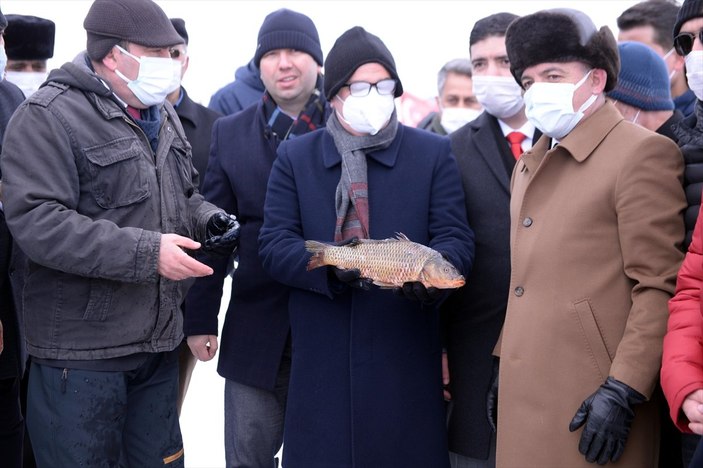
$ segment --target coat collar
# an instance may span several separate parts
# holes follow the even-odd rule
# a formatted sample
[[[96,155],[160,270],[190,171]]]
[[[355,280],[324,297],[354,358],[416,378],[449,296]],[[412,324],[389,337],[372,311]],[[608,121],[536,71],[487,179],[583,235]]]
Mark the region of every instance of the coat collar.
[[[176,109],[179,118],[183,119],[187,119],[193,126],[197,128],[199,122],[196,105],[189,97],[185,89],[181,86],[180,90],[182,94],[181,100]]]
[[[533,147],[524,154],[521,160],[529,171],[535,171],[541,162],[546,153],[553,151],[559,151],[564,152],[572,157],[578,162],[582,162],[588,158],[607,136],[624,118],[609,100],[590,116],[582,121],[565,137],[560,141],[558,146],[550,150],[551,139],[544,134]]]
[[[390,146],[384,150],[372,152],[367,154],[367,158],[370,158],[387,167],[393,167],[397,160],[400,145],[403,138],[403,134],[405,130],[404,125],[398,122],[398,127],[396,135]],[[337,150],[332,137],[325,128],[325,150],[323,153],[323,165],[328,169],[338,164],[341,164],[341,155]]]

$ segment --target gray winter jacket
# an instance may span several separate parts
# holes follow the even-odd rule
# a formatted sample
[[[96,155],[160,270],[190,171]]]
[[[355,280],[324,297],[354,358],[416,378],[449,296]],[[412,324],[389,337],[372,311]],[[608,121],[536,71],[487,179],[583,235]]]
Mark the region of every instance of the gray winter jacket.
[[[8,225],[18,244],[30,259],[23,297],[28,352],[33,356],[46,359],[77,360],[107,359],[142,352],[172,351],[182,341],[182,314],[179,307],[189,284],[167,280],[157,273],[161,233],[174,233],[202,241],[205,237],[207,219],[220,209],[204,201],[197,191],[197,173],[193,168],[190,148],[174,110],[167,102],[162,108],[158,147],[154,153],[143,131],[127,114],[108,88],[89,67],[84,53],[51,73],[47,84],[22,104],[12,118],[6,132],[0,163],[2,168],[4,206]]]

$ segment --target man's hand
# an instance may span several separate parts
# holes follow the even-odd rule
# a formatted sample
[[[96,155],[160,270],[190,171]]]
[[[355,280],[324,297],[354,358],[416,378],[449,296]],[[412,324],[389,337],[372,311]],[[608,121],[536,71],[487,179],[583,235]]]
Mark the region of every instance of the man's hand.
[[[451,394],[448,388],[450,381],[450,375],[448,365],[448,361],[447,352],[443,350],[442,355],[442,371],[443,387],[444,397],[445,401],[451,401]]]
[[[182,249],[197,250],[201,244],[188,238],[175,234],[162,234],[161,239],[158,263],[158,273],[165,278],[172,280],[177,281],[193,277],[201,277],[210,275],[214,272],[210,267],[196,260],[185,253]]]
[[[696,434],[703,435],[703,389],[699,389],[689,394],[685,399],[682,405],[682,409],[689,421],[689,429]]]
[[[187,343],[193,355],[203,362],[211,360],[216,354],[218,347],[217,335],[194,335],[187,337]]]
[[[625,447],[634,415],[633,406],[646,401],[645,397],[624,383],[610,377],[590,396],[582,403],[569,425],[569,431],[573,432],[584,425],[578,448],[588,462],[603,465],[610,461],[615,462],[621,457]]]

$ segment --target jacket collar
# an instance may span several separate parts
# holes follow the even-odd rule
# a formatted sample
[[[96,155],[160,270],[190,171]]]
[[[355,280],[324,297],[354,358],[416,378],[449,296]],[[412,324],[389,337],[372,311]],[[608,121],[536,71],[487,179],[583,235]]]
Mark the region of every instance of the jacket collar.
[[[558,146],[550,150],[551,138],[544,134],[533,147],[521,158],[528,170],[535,171],[547,152],[559,150],[571,156],[578,162],[582,162],[588,158],[607,136],[624,118],[610,101],[606,101],[598,110],[583,120],[565,137],[560,141]]]

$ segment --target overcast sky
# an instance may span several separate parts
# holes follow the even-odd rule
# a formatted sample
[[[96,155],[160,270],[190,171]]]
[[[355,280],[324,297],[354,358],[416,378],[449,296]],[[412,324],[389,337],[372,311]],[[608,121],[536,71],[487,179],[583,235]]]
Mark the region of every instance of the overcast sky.
[[[235,69],[253,57],[258,30],[265,16],[272,11],[284,7],[306,14],[314,21],[319,31],[323,53],[327,53],[338,36],[351,27],[360,25],[383,40],[394,56],[405,91],[427,99],[436,95],[436,73],[447,60],[469,56],[468,40],[470,31],[475,21],[493,13],[504,11],[522,15],[546,8],[567,7],[580,9],[591,16],[597,26],[608,25],[617,35],[616,18],[625,9],[638,2],[630,0],[557,0],[543,1],[521,0],[451,0],[447,1],[391,0],[315,0],[297,1],[255,0],[156,0],[168,16],[184,18],[190,39],[191,66],[184,79],[184,85],[193,99],[206,105],[213,92],[233,80]],[[85,33],[82,24],[92,0],[1,0],[2,13],[27,14],[48,18],[56,22],[56,39],[55,54],[49,65],[54,68],[71,59],[85,47]]]

